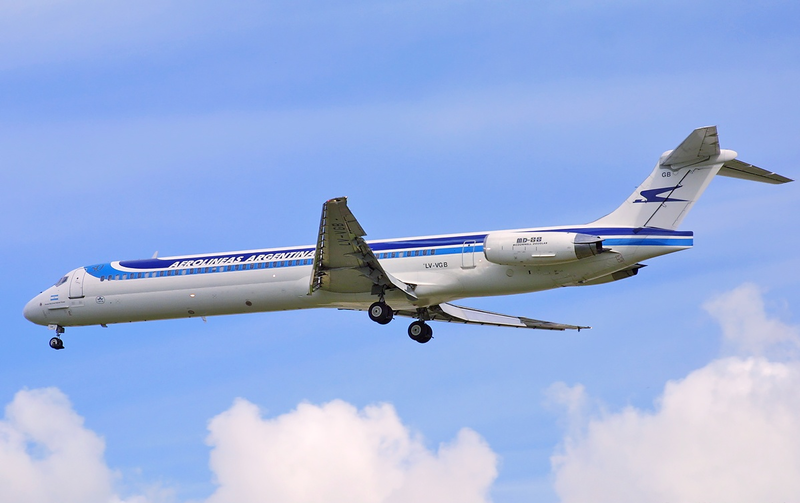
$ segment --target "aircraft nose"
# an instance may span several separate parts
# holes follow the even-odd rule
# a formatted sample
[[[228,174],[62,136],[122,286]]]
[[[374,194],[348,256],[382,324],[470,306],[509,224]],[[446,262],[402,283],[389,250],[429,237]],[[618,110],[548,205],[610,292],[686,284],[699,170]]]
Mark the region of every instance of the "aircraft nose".
[[[23,314],[26,319],[34,323],[41,325],[46,325],[47,323],[44,319],[43,312],[40,299],[40,295],[30,300],[25,306],[23,310]]]

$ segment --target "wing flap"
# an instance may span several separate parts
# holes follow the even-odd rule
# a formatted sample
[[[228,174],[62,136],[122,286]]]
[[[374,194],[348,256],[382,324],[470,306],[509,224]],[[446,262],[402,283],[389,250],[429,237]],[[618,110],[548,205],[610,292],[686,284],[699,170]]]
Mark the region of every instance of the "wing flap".
[[[556,323],[496,313],[445,303],[428,307],[428,320],[483,325],[550,330],[578,330],[592,328],[587,326],[580,326]],[[407,311],[401,310],[396,314],[409,317],[417,317],[418,313],[414,311]]]

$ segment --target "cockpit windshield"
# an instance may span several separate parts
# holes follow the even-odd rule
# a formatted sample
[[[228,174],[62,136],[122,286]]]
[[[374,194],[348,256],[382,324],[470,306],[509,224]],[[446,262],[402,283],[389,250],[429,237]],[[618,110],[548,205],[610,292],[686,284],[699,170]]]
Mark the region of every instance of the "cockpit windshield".
[[[67,282],[68,278],[68,275],[67,275],[65,276],[64,276],[57,281],[54,286],[58,287],[59,286]]]

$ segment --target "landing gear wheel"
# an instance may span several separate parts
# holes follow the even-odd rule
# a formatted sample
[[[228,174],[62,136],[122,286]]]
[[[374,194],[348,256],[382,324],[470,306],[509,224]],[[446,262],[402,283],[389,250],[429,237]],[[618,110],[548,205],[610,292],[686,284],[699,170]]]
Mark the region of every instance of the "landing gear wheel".
[[[423,344],[428,342],[431,340],[433,331],[431,327],[421,320],[413,322],[409,325],[408,332],[409,337],[413,340],[419,343]]]
[[[52,337],[54,338],[51,338],[49,343],[50,347],[56,350],[59,350],[64,349],[63,341],[61,339],[57,337]]]
[[[369,311],[369,316],[371,320],[383,325],[388,324],[393,318],[393,311],[386,303],[382,302],[375,302],[370,306]]]

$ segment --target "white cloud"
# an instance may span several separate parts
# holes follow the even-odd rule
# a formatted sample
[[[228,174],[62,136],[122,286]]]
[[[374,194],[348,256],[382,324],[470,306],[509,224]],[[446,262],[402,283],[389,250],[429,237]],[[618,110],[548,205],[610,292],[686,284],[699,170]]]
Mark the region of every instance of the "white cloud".
[[[765,313],[763,300],[759,288],[755,285],[748,283],[712,299],[703,306],[718,322],[722,327],[726,349],[734,354],[755,355],[763,355],[768,354],[774,357],[796,357],[796,351],[800,346],[800,334],[796,327],[786,325],[777,320],[768,318]]]
[[[497,474],[497,457],[483,440],[472,430],[462,429],[452,443],[440,446],[437,453],[432,452],[402,424],[392,406],[386,404],[367,407],[360,411],[351,405],[338,400],[320,406],[301,404],[292,412],[270,419],[263,419],[255,405],[239,398],[229,410],[214,418],[210,423],[211,465],[220,488],[206,501],[211,503],[259,501],[349,503],[372,502],[427,502],[456,501],[463,503],[488,501],[488,491]]]
[[[306,502],[388,503],[457,501],[461,503],[481,503],[489,501],[488,492],[497,475],[498,458],[480,436],[470,429],[462,429],[451,443],[440,445],[436,452],[427,449],[421,438],[403,425],[392,406],[387,404],[366,407],[362,411],[340,400],[317,406],[305,403],[292,412],[270,419],[263,419],[256,405],[238,398],[232,407],[211,420],[208,442],[213,446],[210,461],[218,488],[205,503]],[[122,482],[119,474],[108,467],[104,459],[105,443],[96,433],[84,427],[83,420],[73,409],[67,397],[56,388],[19,391],[6,409],[6,418],[0,422],[0,501],[22,503],[150,503],[175,501],[174,491],[157,486],[144,488],[141,493],[123,500],[115,489],[115,484]]]
[[[112,503],[122,501],[113,491],[115,475],[106,465],[103,456],[105,446],[103,440],[95,433],[83,427],[83,419],[74,412],[66,396],[55,388],[19,391],[6,409],[6,418],[0,422],[0,501],[26,503],[94,503]],[[141,498],[134,498],[128,503],[145,503]]]
[[[617,503],[651,501],[705,502],[797,501],[800,494],[800,385],[800,363],[771,361],[761,356],[739,356],[719,359],[677,381],[668,382],[653,412],[628,407],[619,412],[586,419],[586,427],[566,437],[559,453],[552,458],[555,475],[555,488],[563,502],[613,502]],[[711,301],[707,307],[721,324],[727,340],[757,351],[775,350],[796,334],[796,329],[766,316],[758,290],[749,284]],[[573,395],[580,395],[583,389],[575,388]]]
[[[580,430],[585,426],[585,421],[590,411],[591,404],[584,386],[580,384],[569,386],[565,383],[561,382],[556,382],[549,387],[546,391],[546,405],[563,410],[565,413],[565,420],[563,426],[567,431],[567,435],[572,436],[580,434]]]

